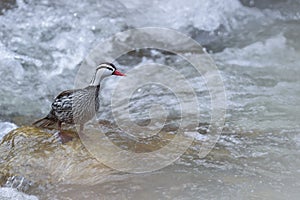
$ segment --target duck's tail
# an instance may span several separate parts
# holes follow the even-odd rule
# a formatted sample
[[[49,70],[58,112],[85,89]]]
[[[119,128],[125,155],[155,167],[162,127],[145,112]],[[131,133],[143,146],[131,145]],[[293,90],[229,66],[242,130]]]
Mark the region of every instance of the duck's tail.
[[[46,127],[51,127],[57,123],[59,121],[51,116],[53,115],[48,114],[50,115],[48,115],[45,117],[34,122],[33,123],[32,125],[37,127],[48,128]]]

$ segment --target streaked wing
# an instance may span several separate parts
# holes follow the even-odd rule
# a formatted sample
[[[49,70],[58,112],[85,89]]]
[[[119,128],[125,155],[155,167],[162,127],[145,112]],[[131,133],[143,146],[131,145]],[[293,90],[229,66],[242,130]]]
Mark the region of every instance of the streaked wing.
[[[73,100],[74,92],[76,92],[76,90],[66,90],[61,93],[55,98],[53,103],[52,104],[52,109],[55,111],[71,111],[72,109]]]

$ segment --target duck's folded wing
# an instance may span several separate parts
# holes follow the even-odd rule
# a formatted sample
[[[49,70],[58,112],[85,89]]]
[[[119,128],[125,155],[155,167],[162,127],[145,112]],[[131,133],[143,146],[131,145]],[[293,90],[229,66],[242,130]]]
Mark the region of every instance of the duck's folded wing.
[[[54,100],[54,102],[52,104],[52,109],[55,111],[61,111],[72,110],[73,101],[74,97],[74,92],[75,94],[76,90],[68,90],[61,92]]]

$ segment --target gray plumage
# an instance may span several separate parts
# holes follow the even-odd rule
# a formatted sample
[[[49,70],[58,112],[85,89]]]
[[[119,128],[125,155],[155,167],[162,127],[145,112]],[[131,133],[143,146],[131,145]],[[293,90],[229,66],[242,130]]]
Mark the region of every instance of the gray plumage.
[[[53,125],[56,123],[58,124],[58,128],[61,129],[61,123],[74,124],[80,124],[80,130],[82,130],[83,124],[90,120],[90,119],[94,117],[99,108],[99,96],[100,82],[102,79],[111,75],[124,76],[124,74],[120,73],[113,64],[109,63],[103,63],[98,66],[93,77],[90,85],[82,89],[68,90],[61,92],[54,100],[51,106],[51,110],[47,116],[33,123],[33,125],[40,127],[48,127]]]

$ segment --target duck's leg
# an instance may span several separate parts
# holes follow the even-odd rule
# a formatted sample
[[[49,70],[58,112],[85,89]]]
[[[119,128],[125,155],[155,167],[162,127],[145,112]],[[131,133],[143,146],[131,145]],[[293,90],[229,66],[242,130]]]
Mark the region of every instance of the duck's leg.
[[[85,136],[83,132],[83,124],[80,124],[79,129],[78,136],[79,134],[80,139],[86,138],[85,137]]]
[[[62,122],[58,121],[59,136],[61,140],[61,141],[63,144],[72,140],[74,138],[68,135],[69,134],[64,134],[62,130]]]
[[[84,124],[80,124],[79,130],[78,134],[81,140],[87,140],[91,138],[87,137],[87,135],[83,132],[84,128]]]
[[[59,133],[61,133],[61,126],[62,122],[60,121],[58,121],[58,125]]]

